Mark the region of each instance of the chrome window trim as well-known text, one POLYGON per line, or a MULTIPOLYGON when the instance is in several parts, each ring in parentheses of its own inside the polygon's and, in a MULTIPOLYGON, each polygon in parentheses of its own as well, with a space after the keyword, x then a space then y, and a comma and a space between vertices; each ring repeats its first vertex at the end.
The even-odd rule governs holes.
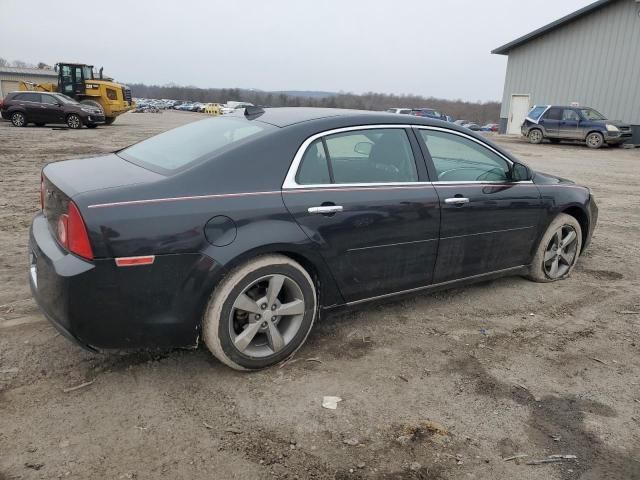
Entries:
POLYGON ((412 127, 412 125, 400 124, 385 124, 377 125, 374 124, 370 125, 365 125, 345 127, 329 130, 315 134, 306 139, 298 149, 290 166, 282 186, 283 190, 318 188, 353 187, 372 186, 411 186, 423 184, 426 185, 430 182, 399 182, 365 183, 339 183, 317 184, 298 184, 296 180, 296 176, 303 157, 311 143, 320 138, 330 135, 362 130, 391 129, 407 129, 412 127))
POLYGON ((315 134, 306 139, 298 149, 290 166, 282 186, 282 190, 319 189, 331 188, 376 187, 428 186, 441 185, 463 185, 486 184, 504 185, 523 184, 533 184, 533 180, 525 181, 453 181, 431 181, 367 183, 350 183, 306 184, 302 185, 296 182, 296 176, 303 157, 308 147, 316 140, 325 136, 352 131, 379 129, 415 129, 440 131, 456 135, 471 140, 488 149, 506 161, 511 167, 515 163, 487 144, 465 133, 441 127, 405 124, 385 124, 383 125, 365 125, 345 127, 329 130, 315 134))
MULTIPOLYGON (((458 136, 468 139, 478 144, 494 153, 501 158, 507 162, 510 166, 514 166, 514 162, 498 151, 489 145, 478 139, 465 133, 452 130, 440 127, 428 126, 414 125, 413 128, 420 130, 429 130, 440 131, 446 133, 452 134, 458 136)), ((487 183, 487 182, 480 182, 481 183, 487 183)), ((488 182, 489 184, 494 182, 488 182)), ((504 183, 503 181, 498 183, 504 183)))

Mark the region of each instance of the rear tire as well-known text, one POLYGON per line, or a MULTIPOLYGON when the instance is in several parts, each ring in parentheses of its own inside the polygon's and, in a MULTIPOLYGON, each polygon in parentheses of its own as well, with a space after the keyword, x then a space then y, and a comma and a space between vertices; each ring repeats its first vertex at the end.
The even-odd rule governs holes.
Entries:
POLYGON ((533 281, 543 283, 558 281, 567 278, 571 273, 577 262, 582 246, 582 229, 576 218, 567 214, 559 214, 551 223, 540 242, 530 268, 528 278, 533 281))
POLYGON ((588 148, 599 149, 604 143, 604 137, 601 133, 597 132, 592 132, 587 135, 585 142, 588 148))
POLYGON ((11 122, 14 126, 19 127, 26 127, 27 125, 26 117, 24 113, 22 112, 14 112, 11 116, 11 122))
POLYGON ((278 255, 266 255, 254 259, 238 267, 228 274, 214 290, 204 315, 202 326, 203 340, 213 355, 226 365, 237 370, 256 370, 277 364, 293 354, 303 345, 310 332, 316 317, 318 306, 315 284, 301 265, 286 256, 278 255))
POLYGON ((74 129, 78 129, 82 128, 82 121, 78 114, 71 114, 67 115, 66 122, 69 128, 74 129))
POLYGON ((543 142, 544 138, 543 132, 540 129, 536 128, 529 131, 528 136, 529 142, 532 144, 540 144, 543 142))

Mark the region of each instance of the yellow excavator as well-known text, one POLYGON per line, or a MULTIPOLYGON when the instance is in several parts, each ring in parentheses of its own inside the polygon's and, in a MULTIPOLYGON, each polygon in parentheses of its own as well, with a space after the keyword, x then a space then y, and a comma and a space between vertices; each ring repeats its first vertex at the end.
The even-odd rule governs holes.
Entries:
POLYGON ((38 84, 24 81, 19 83, 19 90, 31 90, 53 92, 58 92, 73 98, 81 103, 101 108, 105 116, 105 122, 108 126, 115 121, 116 117, 135 108, 135 104, 132 99, 131 91, 127 86, 117 83, 111 78, 103 77, 102 67, 97 74, 92 65, 72 63, 57 63, 54 68, 58 75, 57 83, 44 83, 38 84))

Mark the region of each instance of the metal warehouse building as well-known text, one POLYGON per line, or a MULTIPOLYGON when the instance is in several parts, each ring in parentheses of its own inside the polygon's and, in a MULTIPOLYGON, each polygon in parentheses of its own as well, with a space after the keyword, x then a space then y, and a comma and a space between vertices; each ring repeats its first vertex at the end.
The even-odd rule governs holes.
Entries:
POLYGON ((55 83, 57 82, 57 73, 53 70, 29 68, 0 67, 0 99, 7 95, 9 92, 18 90, 19 81, 26 81, 36 83, 50 82, 55 83))
POLYGON ((640 144, 640 0, 601 0, 492 51, 493 54, 509 55, 500 119, 501 133, 519 134, 521 125, 529 110, 535 105, 555 104, 566 105, 577 104, 594 108, 612 120, 621 120, 633 125, 634 136, 631 143, 640 144))

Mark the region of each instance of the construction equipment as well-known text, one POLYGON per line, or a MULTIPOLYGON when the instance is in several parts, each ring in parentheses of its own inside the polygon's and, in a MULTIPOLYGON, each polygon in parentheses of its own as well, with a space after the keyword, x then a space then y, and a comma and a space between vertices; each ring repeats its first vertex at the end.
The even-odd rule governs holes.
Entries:
POLYGON ((104 112, 106 125, 112 124, 118 116, 135 108, 130 89, 126 86, 115 82, 112 78, 104 77, 102 67, 97 74, 92 65, 60 62, 55 65, 55 69, 58 74, 57 84, 51 83, 36 84, 31 82, 22 81, 19 85, 19 90, 31 90, 53 92, 59 92, 75 99, 81 103, 101 108, 104 112))

